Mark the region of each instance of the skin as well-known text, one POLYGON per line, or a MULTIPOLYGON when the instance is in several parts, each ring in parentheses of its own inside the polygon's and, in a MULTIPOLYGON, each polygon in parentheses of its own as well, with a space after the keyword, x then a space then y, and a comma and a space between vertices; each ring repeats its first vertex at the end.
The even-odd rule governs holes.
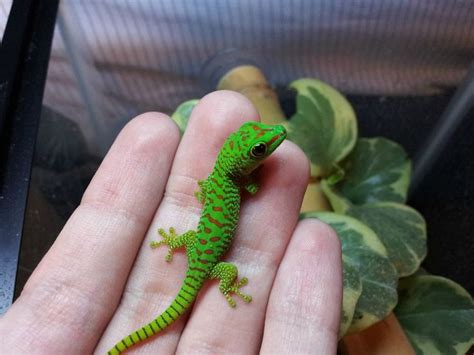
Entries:
MULTIPOLYGON (((164 226, 176 226, 178 234, 197 226, 202 208, 194 195, 198 181, 210 173, 220 147, 227 136, 247 120, 259 120, 256 111, 246 99, 235 93, 225 91, 208 94, 193 111, 187 131, 180 142, 178 129, 167 116, 156 113, 144 114, 131 121, 120 133, 84 195, 82 202, 67 223, 53 246, 36 269, 16 302, 0 320, 0 353, 105 353, 116 340, 138 328, 150 320, 150 316, 162 312, 177 293, 187 267, 185 253, 175 252, 171 266, 165 261, 166 247, 150 251, 149 243, 157 238, 156 230, 164 226)), ((237 264, 240 272, 251 280, 244 290, 254 297, 249 305, 236 298, 237 308, 231 308, 219 291, 216 280, 205 283, 193 307, 157 338, 144 343, 130 352, 190 353, 198 351, 202 353, 335 353, 342 293, 340 244, 334 232, 323 223, 313 220, 298 221, 298 213, 309 175, 308 163, 303 153, 291 142, 285 141, 266 161, 258 176, 260 188, 256 196, 244 196, 236 237, 224 260, 237 264)))

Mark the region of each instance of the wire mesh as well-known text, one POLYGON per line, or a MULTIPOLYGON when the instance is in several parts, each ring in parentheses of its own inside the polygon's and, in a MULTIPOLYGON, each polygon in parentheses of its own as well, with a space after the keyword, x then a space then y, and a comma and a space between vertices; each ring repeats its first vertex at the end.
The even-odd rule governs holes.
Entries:
POLYGON ((264 69, 273 84, 283 86, 295 79, 303 77, 318 77, 346 93, 367 94, 425 95, 436 93, 458 84, 464 76, 474 55, 474 1, 423 1, 327 0, 259 1, 203 0, 118 0, 98 1, 70 0, 61 2, 60 31, 56 31, 46 90, 45 104, 80 123, 87 137, 108 134, 112 137, 125 122, 138 113, 149 110, 171 112, 183 100, 201 96, 207 91, 198 79, 203 66, 214 54, 235 47, 262 60, 264 69))

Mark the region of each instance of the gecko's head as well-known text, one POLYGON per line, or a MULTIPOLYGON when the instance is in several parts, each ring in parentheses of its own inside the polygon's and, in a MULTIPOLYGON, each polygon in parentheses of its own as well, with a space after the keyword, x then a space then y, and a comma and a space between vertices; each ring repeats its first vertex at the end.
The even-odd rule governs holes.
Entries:
POLYGON ((235 170, 240 175, 248 175, 254 170, 280 145, 287 135, 285 128, 281 125, 268 125, 257 122, 251 121, 245 123, 234 133, 229 137, 225 143, 223 151, 227 153, 227 157, 232 157, 229 162, 232 166, 232 170, 235 170))

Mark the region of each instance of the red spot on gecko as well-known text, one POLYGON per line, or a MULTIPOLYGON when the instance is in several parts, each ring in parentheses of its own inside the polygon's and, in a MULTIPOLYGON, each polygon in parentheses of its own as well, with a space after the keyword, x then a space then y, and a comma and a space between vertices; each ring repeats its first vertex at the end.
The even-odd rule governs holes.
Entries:
POLYGON ((199 240, 200 244, 204 245, 208 243, 207 242, 205 239, 201 239, 199 240))
POLYGON ((204 253, 209 255, 213 254, 214 251, 210 249, 206 249, 204 252, 204 253))
POLYGON ((219 211, 219 212, 223 211, 223 208, 219 206, 215 206, 211 209, 213 209, 213 211, 219 211))
POLYGON ((270 145, 274 143, 279 137, 280 139, 280 135, 275 135, 277 136, 272 137, 270 141, 267 143, 270 145))
POLYGON ((210 234, 212 230, 210 228, 206 227, 204 227, 204 232, 209 234, 209 232, 210 234))
POLYGON ((209 222, 215 225, 220 228, 224 225, 223 224, 217 220, 210 216, 208 216, 209 222))
MULTIPOLYGON (((202 273, 206 273, 206 270, 203 269, 195 266, 191 266, 188 268, 192 271, 197 271, 202 273)), ((192 260, 194 264, 196 261, 196 260, 192 260)))
POLYGON ((215 242, 219 241, 220 239, 221 241, 221 238, 217 236, 213 236, 215 237, 212 237, 211 236, 210 241, 215 242))
POLYGON ((211 181, 220 188, 222 188, 222 184, 221 184, 214 178, 212 178, 211 181))

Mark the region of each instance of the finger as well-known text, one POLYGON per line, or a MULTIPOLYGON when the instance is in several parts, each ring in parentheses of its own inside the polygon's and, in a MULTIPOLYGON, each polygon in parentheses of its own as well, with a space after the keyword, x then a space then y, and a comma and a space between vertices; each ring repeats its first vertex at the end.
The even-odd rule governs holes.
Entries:
POLYGON ((337 353, 337 342, 342 296, 342 281, 341 248, 337 235, 331 228, 317 220, 310 219, 299 222, 278 271, 271 293, 266 314, 264 334, 261 350, 261 354, 308 354, 312 353, 333 354, 337 353))
POLYGON ((174 123, 166 116, 156 113, 147 113, 133 120, 124 128, 111 148, 90 184, 79 206, 70 218, 54 244, 31 277, 18 300, 0 322, 0 332, 9 352, 22 353, 31 352, 68 353, 73 345, 76 353, 90 353, 96 344, 118 303, 130 269, 147 228, 150 223, 162 195, 175 150, 179 140, 179 133, 174 123))
POLYGON ((248 277, 250 283, 240 291, 252 295, 252 301, 249 305, 234 296, 238 306, 234 309, 230 307, 218 289, 218 283, 214 281, 208 282, 204 291, 198 300, 179 343, 178 353, 190 353, 198 343, 201 352, 214 353, 257 353, 260 346, 267 302, 275 274, 291 234, 296 224, 302 199, 309 176, 309 164, 303 152, 291 142, 284 142, 266 161, 259 175, 261 186, 257 194, 244 202, 237 233, 229 254, 223 260, 233 262, 238 266, 240 275, 248 277))
MULTIPOLYGON (((194 194, 198 189, 197 181, 206 178, 211 171, 221 145, 230 133, 238 129, 244 121, 259 119, 256 111, 248 100, 235 92, 223 91, 210 94, 203 98, 193 110, 185 133, 177 151, 162 203, 158 209, 147 236, 147 242, 143 246, 126 287, 121 305, 106 331, 97 351, 107 350, 122 338, 149 322, 165 309, 176 295, 183 279, 187 265, 185 253, 176 252, 171 263, 165 262, 166 246, 153 250, 149 248, 148 241, 160 239, 157 233, 158 228, 174 227, 179 235, 196 227, 200 216, 201 207, 194 194)), ((184 321, 187 316, 183 316, 164 332, 159 334, 159 341, 153 341, 141 345, 140 350, 147 352, 172 353, 176 348, 184 321)))

